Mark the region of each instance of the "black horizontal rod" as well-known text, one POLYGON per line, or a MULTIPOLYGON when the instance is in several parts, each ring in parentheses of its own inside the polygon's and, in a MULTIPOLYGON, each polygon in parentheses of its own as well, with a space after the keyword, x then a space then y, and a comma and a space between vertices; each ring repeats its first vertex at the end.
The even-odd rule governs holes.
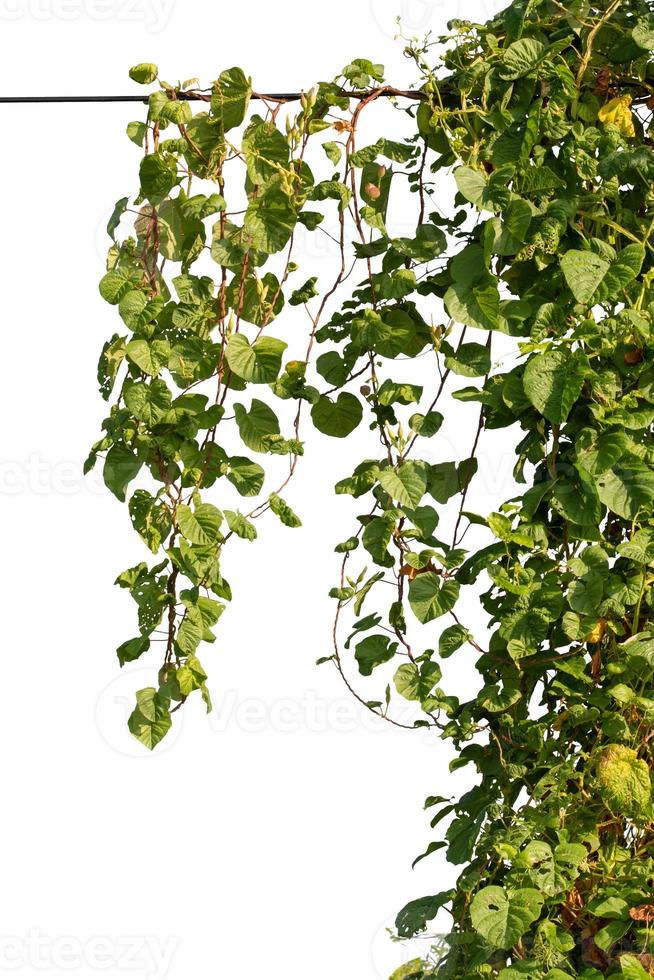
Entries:
MULTIPOLYGON (((0 96, 0 104, 95 103, 147 103, 149 97, 138 95, 74 95, 66 96, 51 95, 47 96, 0 96)), ((424 92, 396 89, 389 86, 367 91, 351 92, 343 91, 341 95, 361 101, 370 97, 401 97, 416 100, 426 99, 424 92)), ((252 93, 251 98, 256 100, 286 102, 299 101, 304 93, 296 92, 283 92, 281 93, 252 93)), ((188 101, 210 101, 212 94, 192 91, 176 93, 176 98, 188 101)))
POLYGON ((40 103, 68 103, 91 102, 137 102, 146 103, 148 99, 141 96, 101 96, 0 96, 0 103, 6 103, 10 104, 19 103, 25 104, 40 103))

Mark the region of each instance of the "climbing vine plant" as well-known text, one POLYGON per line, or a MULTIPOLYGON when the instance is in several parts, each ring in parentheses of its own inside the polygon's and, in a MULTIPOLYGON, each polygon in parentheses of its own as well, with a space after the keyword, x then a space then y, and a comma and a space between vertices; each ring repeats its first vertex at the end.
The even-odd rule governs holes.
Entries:
MULTIPOLYGON (((139 692, 129 729, 151 748, 167 733, 172 715, 196 689, 211 705, 198 653, 232 594, 219 565, 231 537, 255 538, 257 519, 269 510, 292 528, 299 520, 284 496, 303 450, 301 419, 329 436, 371 443, 365 459, 335 484, 361 511, 336 545, 343 565, 332 592, 336 607, 332 648, 325 657, 365 707, 396 726, 437 730, 457 750, 451 769, 472 767, 476 781, 460 799, 429 797, 433 827, 448 825, 421 857, 443 848, 460 873, 452 887, 409 903, 396 918, 397 937, 409 939, 447 915, 452 925, 428 957, 414 959, 393 976, 400 978, 643 978, 654 975, 654 812, 652 808, 654 631, 654 374, 653 313, 654 154, 649 131, 654 102, 654 8, 646 1, 520 0, 484 26, 455 20, 447 37, 407 44, 420 86, 410 93, 388 88, 380 65, 361 59, 304 95, 298 113, 280 122, 281 101, 261 99, 262 114, 251 114, 251 83, 239 69, 227 70, 206 93, 194 82, 162 87, 150 96, 147 123, 130 123, 129 134, 144 150, 139 198, 118 202, 109 233, 134 210, 134 235, 112 246, 101 293, 118 308, 125 328, 105 346, 99 368, 103 394, 120 391, 89 461, 102 454, 106 483, 121 500, 142 471, 150 489, 134 489, 128 502, 133 525, 159 561, 124 571, 117 581, 138 603, 139 635, 118 648, 121 664, 141 657, 159 637, 164 654, 157 685, 139 692), (504 428, 516 444, 511 496, 479 514, 470 511, 485 440, 504 428), (337 268, 330 284, 294 277, 296 232, 318 234, 327 213, 335 216, 337 268), (387 95, 410 124, 410 136, 359 144, 361 114, 387 95), (279 332, 285 295, 308 316, 304 355, 289 361, 279 332), (479 679, 468 701, 447 693, 447 672, 474 654, 479 679), (265 474, 258 460, 286 456, 287 470, 276 489, 260 498, 265 474), (457 458, 443 458, 443 431, 455 416, 457 458), (228 484, 255 506, 229 509, 219 497, 228 484), (323 144, 324 177, 307 162, 310 141, 323 144), (470 597, 479 596, 489 629, 469 621, 470 597), (273 404, 291 402, 294 421, 283 432, 273 404), (211 254, 218 275, 195 272, 211 254), (194 180, 216 185, 212 193, 192 193, 194 180), (468 438, 458 420, 473 417, 468 438)), ((133 68, 136 81, 156 81, 154 65, 133 68)))
POLYGON ((454 397, 479 406, 481 433, 507 428, 516 433, 514 496, 491 513, 467 514, 464 503, 478 453, 475 447, 464 464, 408 462, 414 439, 391 438, 393 452, 371 487, 378 509, 360 535, 383 542, 376 560, 397 570, 398 600, 422 623, 455 621, 437 632, 438 654, 408 649, 399 604, 388 619, 397 637, 373 632, 354 646, 361 668, 406 654, 394 677, 400 694, 419 702, 428 724, 436 724, 458 751, 451 768, 473 767, 477 783, 457 801, 432 796, 433 825, 450 824, 426 852, 445 846, 449 862, 463 867, 454 887, 409 904, 396 920, 400 936, 414 935, 443 909, 453 923, 444 944, 428 962, 413 961, 396 976, 597 978, 605 976, 643 978, 654 974, 654 816, 652 805, 654 480, 652 370, 654 159, 649 133, 654 91, 652 3, 560 3, 515 3, 486 26, 455 22, 437 68, 429 46, 411 48, 430 100, 418 110, 418 126, 436 157, 429 170, 440 177, 452 168, 460 207, 468 214, 455 235, 461 243, 443 269, 424 278, 418 288, 441 298, 450 321, 506 341, 514 356, 490 367, 482 346, 441 342, 442 369, 484 378, 457 390, 454 397), (406 507, 422 507, 423 494, 459 500, 452 538, 407 543, 406 527, 417 524, 406 507), (463 703, 438 689, 443 657, 460 656, 464 642, 476 648, 481 687, 463 703), (459 592, 479 582, 491 633, 482 645, 455 616, 459 592), (467 554, 462 528, 483 522, 495 540, 467 554))
MULTIPOLYGON (((127 135, 145 152, 139 168, 140 190, 135 200, 119 200, 107 227, 113 241, 99 292, 116 307, 124 327, 104 345, 98 371, 101 392, 108 401, 117 390, 101 439, 93 446, 87 469, 102 455, 105 484, 123 502, 134 479, 144 473, 146 486, 131 492, 128 509, 134 528, 157 559, 153 566, 144 561, 120 574, 117 582, 137 602, 139 634, 117 648, 121 666, 142 656, 158 643, 163 649, 157 685, 140 691, 128 727, 150 749, 171 729, 171 717, 196 690, 211 710, 206 674, 197 654, 201 642, 215 640, 213 630, 233 593, 221 570, 221 558, 231 538, 256 539, 256 519, 269 510, 290 529, 302 523, 283 495, 304 450, 299 427, 305 402, 310 408, 314 426, 331 435, 345 437, 362 419, 362 406, 355 396, 344 393, 335 401, 307 382, 307 368, 328 300, 351 271, 346 261, 346 213, 352 195, 348 181, 354 172, 347 153, 338 172, 343 147, 332 139, 324 141, 325 179, 317 180, 305 159, 311 137, 326 130, 335 135, 349 134, 369 96, 357 96, 353 114, 347 90, 381 81, 381 67, 360 59, 347 67, 336 83, 317 86, 301 98, 300 112, 277 123, 284 100, 256 95, 241 68, 224 71, 209 91, 198 91, 196 79, 175 87, 165 83, 148 97, 147 122, 130 122, 127 135), (333 280, 319 296, 314 275, 290 288, 299 269, 293 257, 297 234, 318 231, 330 205, 336 216, 337 235, 325 232, 336 244, 338 260, 333 280), (307 309, 305 344, 298 359, 286 356, 287 342, 271 333, 286 302, 307 309), (266 474, 258 459, 284 456, 288 464, 278 486, 261 496, 266 474), (207 495, 217 482, 251 505, 219 508, 207 495), (297 407, 285 433, 271 400, 293 403, 297 407), (119 230, 131 217, 133 234, 118 241, 119 230), (248 110, 255 97, 264 115, 248 110)), ((157 66, 142 63, 129 72, 134 80, 147 85, 158 78, 157 66)), ((413 152, 397 143, 396 151, 404 157, 413 152)), ((368 194, 380 197, 374 180, 368 194)), ((381 206, 373 202, 369 212, 379 214, 381 206)))

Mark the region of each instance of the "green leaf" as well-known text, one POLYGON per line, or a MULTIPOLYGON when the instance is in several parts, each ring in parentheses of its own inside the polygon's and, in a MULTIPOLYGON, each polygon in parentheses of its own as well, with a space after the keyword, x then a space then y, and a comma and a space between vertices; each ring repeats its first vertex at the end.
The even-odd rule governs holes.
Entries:
POLYGON ((280 372, 283 354, 288 345, 283 341, 264 335, 255 340, 252 346, 242 334, 233 334, 229 339, 226 348, 226 358, 230 369, 242 379, 256 384, 271 383, 276 380, 280 372))
POLYGON ((614 896, 602 899, 594 899, 589 902, 587 907, 590 914, 597 917, 613 919, 625 919, 629 910, 629 904, 625 900, 614 896))
POLYGON ((552 492, 552 501, 557 510, 570 521, 579 525, 598 525, 602 515, 602 510, 595 479, 578 465, 569 475, 567 479, 561 479, 556 482, 552 492))
POLYGON ((390 168, 381 167, 376 163, 364 164, 361 174, 359 195, 366 206, 361 211, 361 215, 369 225, 385 234, 386 230, 384 226, 388 205, 393 173, 390 168))
POLYGON ((630 923, 622 921, 614 921, 607 924, 594 935, 594 941, 596 946, 607 952, 629 931, 630 923))
POLYGON ((240 311, 240 318, 259 327, 266 327, 282 310, 285 302, 280 283, 275 275, 269 272, 261 277, 247 273, 243 287, 241 274, 234 277, 226 292, 227 302, 234 311, 240 311))
POLYGON ((109 303, 115 305, 121 301, 125 295, 134 289, 134 283, 132 279, 119 271, 112 270, 105 274, 99 284, 99 291, 102 297, 109 303))
POLYGON ((121 668, 127 663, 136 661, 143 653, 148 651, 150 647, 150 639, 146 636, 142 635, 125 642, 118 647, 116 651, 121 668))
POLYGON ((419 622, 425 624, 449 612, 454 606, 458 598, 460 588, 459 583, 452 579, 445 580, 433 572, 424 572, 416 576, 410 584, 409 591, 409 603, 419 622))
POLYGON ((561 423, 565 421, 581 392, 585 379, 589 372, 588 360, 582 351, 569 352, 562 350, 553 350, 531 357, 525 369, 523 382, 525 393, 534 407, 550 422, 561 423))
POLYGON ((470 907, 470 915, 473 927, 489 944, 494 949, 508 949, 516 944, 540 914, 543 900, 539 892, 534 889, 518 889, 510 895, 503 888, 496 886, 489 886, 482 889, 475 894, 470 907))
POLYGON ((195 690, 200 690, 208 678, 199 660, 194 656, 189 656, 185 663, 179 667, 176 674, 176 678, 181 694, 188 697, 195 690))
POLYGON ((315 276, 310 278, 298 289, 293 292, 289 300, 290 305, 295 306, 305 304, 312 298, 318 295, 318 291, 315 287, 318 278, 315 276))
POLYGON ((412 862, 412 869, 414 869, 418 863, 446 846, 446 841, 432 841, 427 847, 425 851, 412 862))
POLYGON ((167 366, 170 355, 170 346, 168 341, 159 339, 147 340, 138 338, 131 341, 127 344, 125 351, 127 358, 146 374, 152 376, 158 375, 162 369, 167 366))
POLYGON ((246 540, 253 541, 257 536, 257 532, 254 524, 250 521, 239 511, 234 512, 226 509, 224 515, 230 530, 238 536, 246 540))
POLYGON ((319 212, 305 210, 298 215, 298 221, 310 231, 314 231, 324 220, 324 215, 319 212))
POLYGON ((644 528, 635 532, 629 540, 619 545, 617 549, 618 553, 623 556, 641 564, 646 565, 654 561, 654 529, 644 528))
POLYGON ((103 477, 105 484, 120 501, 124 502, 126 489, 130 482, 135 478, 142 466, 142 459, 123 444, 116 444, 110 448, 106 456, 103 471, 103 477))
POLYGON ((421 352, 430 341, 429 329, 419 316, 399 307, 385 309, 381 315, 367 308, 361 317, 355 317, 352 322, 354 340, 361 349, 374 351, 384 357, 396 358, 402 355, 414 357, 421 352))
POLYGON ((507 711, 522 698, 522 694, 517 688, 510 686, 505 686, 501 688, 496 684, 491 684, 483 687, 479 693, 477 698, 480 708, 489 713, 502 713, 507 711))
MULTIPOLYGON (((442 229, 434 225, 424 224, 417 227, 415 238, 392 238, 392 244, 395 250, 401 254, 418 261, 428 261, 435 258, 444 252, 447 246, 447 241, 442 229)), ((388 245, 382 240, 371 246, 383 251, 388 245)), ((360 258, 363 246, 355 247, 357 254, 360 258)))
POLYGON ((343 438, 350 434, 361 422, 363 415, 363 410, 360 402, 355 396, 347 392, 340 392, 335 402, 325 395, 321 395, 312 407, 311 414, 314 426, 321 432, 332 437, 343 438))
POLYGON ((457 187, 460 193, 470 202, 481 206, 487 187, 487 176, 479 170, 465 166, 461 166, 455 171, 454 175, 457 187))
POLYGON ((429 493, 440 503, 447 503, 452 497, 461 492, 464 485, 459 467, 453 462, 436 463, 430 468, 429 479, 429 493))
POLYGON ((117 201, 114 208, 107 225, 107 233, 111 238, 115 240, 115 232, 119 225, 121 219, 127 208, 129 201, 129 197, 124 197, 117 201))
POLYGON ((588 251, 570 250, 561 257, 561 268, 567 283, 575 298, 581 305, 587 305, 595 293, 610 268, 610 263, 593 252, 588 251))
POLYGON ((294 528, 298 527, 302 525, 302 521, 294 512, 286 502, 276 493, 272 493, 269 497, 269 502, 272 512, 278 516, 283 524, 289 527, 294 528))
POLYGON ((255 114, 247 127, 242 140, 242 148, 248 171, 248 175, 253 184, 265 184, 281 170, 289 167, 289 143, 271 120, 265 120, 255 114))
POLYGON ((169 103, 169 95, 167 90, 160 89, 151 93, 147 98, 149 120, 152 122, 161 120, 161 111, 169 103))
POLYGON ((265 472, 261 466, 245 457, 236 456, 229 459, 229 469, 227 473, 227 478, 242 496, 255 496, 261 491, 265 478, 265 472))
POLYGON ((382 470, 379 474, 379 482, 386 492, 402 506, 413 508, 417 507, 427 490, 427 469, 426 464, 418 462, 406 462, 397 469, 389 468, 382 470))
POLYGON ((354 167, 361 167, 368 163, 376 162, 378 156, 382 155, 396 162, 407 163, 416 152, 410 144, 391 140, 381 136, 375 144, 359 149, 350 155, 350 161, 354 167))
POLYGON ((394 676, 394 684, 399 694, 407 700, 424 702, 428 699, 437 683, 441 680, 442 674, 440 667, 435 663, 428 661, 419 665, 414 663, 404 664, 399 667, 394 676))
POLYGON ((339 201, 339 211, 343 212, 347 208, 352 196, 351 190, 342 182, 335 180, 322 181, 315 185, 311 194, 311 200, 318 201, 329 199, 333 199, 339 201))
POLYGON ((166 197, 177 183, 177 168, 174 158, 165 156, 159 152, 155 152, 142 159, 139 172, 140 176, 141 193, 153 203, 159 203, 166 197))
POLYGON ((234 67, 222 72, 213 87, 213 93, 211 99, 211 113, 218 121, 224 133, 241 125, 245 118, 251 95, 251 81, 240 68, 234 67))
POLYGON ((597 481, 597 487, 600 500, 614 513, 630 521, 635 519, 642 513, 649 513, 654 503, 654 471, 634 456, 626 456, 610 472, 602 474, 597 481))
POLYGON ((272 254, 284 248, 291 236, 297 221, 297 213, 292 200, 280 187, 279 183, 272 179, 264 193, 249 202, 244 221, 244 231, 249 237, 253 247, 266 253, 272 254))
POLYGON ((513 196, 503 211, 501 220, 497 219, 494 223, 488 225, 489 233, 493 230, 492 247, 493 251, 502 255, 512 255, 518 252, 526 239, 527 233, 533 218, 532 208, 527 201, 517 196, 513 196))
POLYGON ((136 82, 140 84, 149 84, 155 82, 158 76, 158 69, 156 65, 151 63, 141 63, 129 69, 129 77, 136 82))
POLYGON ((204 625, 200 611, 196 606, 187 603, 187 608, 183 619, 177 631, 175 640, 176 646, 179 652, 188 657, 193 655, 202 641, 204 634, 204 625))
POLYGON ((394 560, 387 551, 395 524, 395 517, 386 515, 382 517, 374 517, 366 523, 362 537, 362 543, 364 547, 371 555, 376 564, 386 567, 394 566, 394 560))
POLYGON ((547 48, 543 43, 533 38, 523 38, 509 45, 507 49, 502 52, 502 66, 500 70, 501 77, 508 80, 516 80, 534 71, 539 65, 547 53, 547 48))
POLYGON ((484 345, 472 343, 462 345, 455 351, 447 345, 450 352, 445 359, 445 365, 447 369, 458 375, 469 377, 476 377, 483 376, 489 373, 491 366, 490 354, 488 348, 484 345))
POLYGON ((237 424, 242 441, 251 449, 256 452, 265 453, 269 451, 269 445, 265 440, 265 436, 280 435, 279 422, 274 412, 263 402, 256 398, 252 400, 249 413, 242 404, 236 403, 234 407, 237 424))
POLYGON ((443 423, 444 419, 443 415, 436 411, 431 411, 424 415, 419 413, 415 413, 410 417, 409 422, 410 428, 423 437, 428 438, 436 434, 440 429, 443 423))
POLYGON ((434 918, 440 909, 450 902, 452 898, 452 892, 443 892, 433 896, 427 896, 408 903, 396 917, 395 924, 398 935, 402 938, 410 938, 421 932, 426 928, 427 922, 434 918))
POLYGON ((422 386, 415 385, 407 383, 398 383, 387 378, 379 388, 377 395, 378 402, 382 405, 388 406, 396 403, 404 405, 408 405, 415 402, 419 402, 422 396, 423 390, 422 386))
POLYGON ((439 655, 444 658, 448 658, 462 646, 471 639, 471 634, 466 628, 457 624, 446 628, 442 633, 439 640, 439 655))
POLYGON ((349 64, 344 68, 342 73, 347 80, 356 88, 365 88, 370 85, 372 81, 382 82, 384 79, 384 66, 363 58, 358 58, 349 64))
POLYGON ((626 432, 610 432, 600 434, 593 430, 584 429, 579 435, 577 443, 580 465, 594 476, 600 475, 614 468, 619 461, 627 454, 630 446, 630 439, 626 432))
POLYGON ((119 312, 126 325, 134 331, 139 330, 149 325, 160 313, 164 305, 163 297, 157 297, 148 301, 146 294, 142 291, 132 289, 121 297, 119 304, 119 312))
POLYGON ((110 340, 104 344, 98 364, 97 376, 102 396, 106 401, 110 397, 121 364, 125 356, 126 345, 124 337, 114 334, 110 340))
POLYGON ((651 973, 647 972, 636 957, 631 955, 624 955, 620 957, 620 965, 623 977, 627 980, 651 980, 651 973))
POLYGON ((221 511, 212 504, 200 503, 193 510, 188 506, 183 504, 177 507, 176 516, 177 523, 182 534, 191 543, 199 545, 213 545, 221 539, 220 528, 223 517, 221 511))
POLYGON ((645 50, 654 50, 654 32, 645 19, 636 24, 631 33, 632 38, 639 47, 645 50))
POLYGON ((545 640, 549 633, 551 624, 560 616, 563 609, 563 597, 559 582, 549 578, 523 591, 511 610, 504 613, 499 633, 508 643, 508 653, 516 662, 535 652, 541 642, 545 640))
POLYGON ((165 539, 171 531, 172 523, 170 510, 166 504, 159 501, 143 488, 135 491, 129 502, 129 511, 133 526, 153 553, 157 553, 165 539))
POLYGON ((357 549, 359 544, 359 539, 353 536, 336 545, 334 549, 336 553, 346 554, 357 549))
POLYGON ((160 119, 172 122, 177 125, 183 125, 191 122, 193 115, 190 103, 184 100, 170 98, 166 103, 161 106, 160 119))
MULTIPOLYGON (((143 147, 145 138, 147 131, 147 126, 144 122, 138 121, 132 121, 127 124, 126 131, 128 138, 138 146, 143 147)), ((128 199, 126 199, 127 204, 128 199)))
POLYGON ((509 205, 511 193, 508 188, 508 184, 514 174, 514 168, 511 164, 500 168, 488 176, 482 171, 466 166, 460 167, 456 170, 454 175, 459 192, 469 201, 474 204, 481 210, 500 211, 509 205))
POLYGON ((172 722, 169 710, 169 700, 163 696, 153 688, 138 690, 136 707, 128 719, 128 725, 130 732, 150 750, 154 749, 170 730, 172 722))
POLYGON ((332 141, 323 142, 323 149, 328 158, 333 164, 336 167, 340 161, 342 154, 342 147, 337 143, 332 141))
POLYGON ((593 297, 593 302, 597 303, 610 302, 640 274, 645 258, 645 250, 642 245, 633 243, 627 246, 619 252, 615 261, 611 264, 596 293, 593 297))
POLYGON ((320 355, 316 361, 316 370, 329 384, 340 387, 347 379, 349 372, 348 365, 336 350, 332 350, 320 355))
MULTIPOLYGON (((157 225, 159 240, 159 250, 164 257, 175 262, 181 261, 184 255, 184 246, 189 228, 193 228, 200 235, 204 235, 204 228, 200 225, 194 226, 186 224, 181 209, 177 200, 166 200, 158 207, 158 220, 157 225)), ((184 103, 188 109, 188 103, 184 103)))
POLYGON ((149 426, 155 426, 163 420, 172 407, 172 398, 171 393, 164 381, 157 379, 150 383, 132 382, 126 383, 124 390, 125 405, 132 415, 149 426))
POLYGON ((465 282, 455 282, 447 291, 444 301, 449 315, 460 324, 487 330, 498 330, 500 317, 500 297, 496 282, 484 281, 477 284, 469 284, 465 282))
POLYGON ((392 659, 397 652, 398 644, 387 636, 378 634, 367 637, 355 646, 355 656, 361 675, 370 676, 374 668, 392 659))

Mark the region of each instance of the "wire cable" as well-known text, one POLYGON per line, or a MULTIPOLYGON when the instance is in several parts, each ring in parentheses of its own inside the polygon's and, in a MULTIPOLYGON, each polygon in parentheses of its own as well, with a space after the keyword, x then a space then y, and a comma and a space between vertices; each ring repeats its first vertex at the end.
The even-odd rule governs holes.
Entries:
MULTIPOLYGON (((31 96, 22 95, 18 96, 0 96, 0 104, 42 104, 65 103, 138 103, 147 104, 149 96, 135 95, 65 95, 31 96)), ((426 93, 417 91, 396 89, 386 85, 381 89, 365 91, 341 92, 344 97, 361 100, 374 96, 406 98, 421 101, 426 99, 426 93)), ((304 93, 298 92, 280 92, 278 93, 251 93, 252 100, 286 102, 299 101, 304 93)), ((211 101, 211 93, 189 91, 176 93, 176 99, 188 101, 211 101)))

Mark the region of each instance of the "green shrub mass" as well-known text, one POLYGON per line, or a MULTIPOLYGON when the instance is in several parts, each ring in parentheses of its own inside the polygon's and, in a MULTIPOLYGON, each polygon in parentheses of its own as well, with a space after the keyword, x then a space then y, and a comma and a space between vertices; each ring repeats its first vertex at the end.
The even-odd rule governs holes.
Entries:
POLYGON ((654 453, 651 436, 654 413, 653 299, 654 159, 650 129, 654 100, 654 6, 650 3, 516 2, 487 25, 451 24, 454 37, 438 71, 430 71, 427 49, 416 52, 430 97, 417 113, 420 129, 444 168, 454 167, 460 205, 477 208, 480 218, 468 242, 437 283, 452 318, 514 336, 524 357, 511 370, 488 377, 480 391, 459 396, 481 401, 485 429, 521 424, 515 475, 526 487, 491 522, 497 541, 456 568, 454 580, 468 585, 484 570, 492 585, 481 598, 493 631, 478 664, 484 686, 472 701, 451 706, 445 732, 459 751, 453 766, 471 764, 479 774, 475 787, 452 806, 446 799, 434 822, 454 814, 445 835, 448 860, 463 867, 454 888, 409 904, 396 919, 400 936, 419 934, 437 914, 452 924, 444 945, 423 963, 415 961, 396 977, 601 978, 654 976, 654 813, 652 809, 654 630, 654 453))

